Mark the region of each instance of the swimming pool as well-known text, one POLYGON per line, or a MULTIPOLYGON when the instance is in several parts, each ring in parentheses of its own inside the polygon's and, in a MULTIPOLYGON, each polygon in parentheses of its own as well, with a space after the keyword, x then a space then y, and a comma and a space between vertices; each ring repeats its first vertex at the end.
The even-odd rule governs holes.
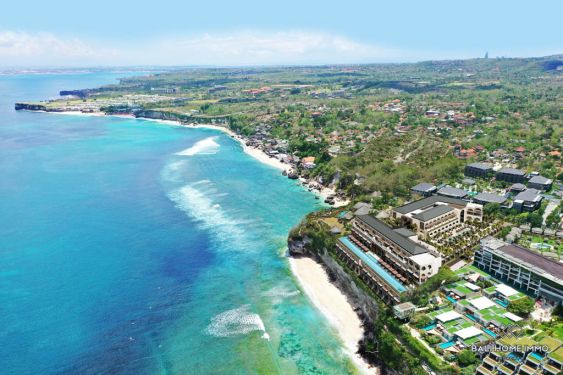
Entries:
POLYGON ((453 346, 457 344, 456 343, 455 341, 448 341, 450 342, 443 343, 438 346, 442 349, 445 349, 453 346))
POLYGON ((388 284, 399 293, 404 292, 408 289, 396 279, 383 268, 376 259, 372 257, 365 253, 353 243, 350 240, 347 236, 340 238, 340 241, 347 247, 354 252, 354 254, 360 258, 364 262, 384 280, 388 284))
POLYGON ((534 352, 530 353, 530 355, 531 356, 536 359, 540 361, 543 360, 543 357, 540 355, 534 352))
POLYGON ((483 327, 483 331, 489 335, 494 338, 496 338, 498 335, 488 329, 484 328, 483 327))

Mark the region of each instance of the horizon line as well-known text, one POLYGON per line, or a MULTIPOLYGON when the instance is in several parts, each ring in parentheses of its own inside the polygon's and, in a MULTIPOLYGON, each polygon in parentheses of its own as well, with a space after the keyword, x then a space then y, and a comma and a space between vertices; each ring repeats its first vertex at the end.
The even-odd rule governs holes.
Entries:
POLYGON ((132 64, 84 65, 44 65, 46 66, 36 65, 0 66, 0 71, 13 70, 23 70, 27 69, 32 70, 60 70, 99 69, 114 69, 133 68, 137 69, 158 68, 174 69, 189 68, 223 69, 242 68, 280 68, 303 67, 321 67, 344 66, 359 66, 382 65, 400 65, 417 64, 431 62, 448 62, 478 60, 502 60, 537 59, 559 57, 563 58, 563 53, 559 53, 539 56, 502 56, 486 57, 431 59, 426 59, 415 61, 376 62, 337 63, 310 63, 282 64, 230 65, 202 64, 185 65, 169 64, 144 64, 138 65, 132 64))

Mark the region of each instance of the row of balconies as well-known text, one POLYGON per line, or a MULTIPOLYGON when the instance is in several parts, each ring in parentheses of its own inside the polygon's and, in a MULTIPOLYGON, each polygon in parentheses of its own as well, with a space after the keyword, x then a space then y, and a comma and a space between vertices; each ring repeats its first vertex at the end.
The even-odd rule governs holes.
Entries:
POLYGON ((362 261, 359 259, 346 248, 346 246, 337 242, 337 246, 341 251, 341 252, 348 260, 350 262, 356 265, 360 270, 359 275, 375 292, 386 300, 391 301, 395 303, 400 302, 398 294, 384 281, 380 279, 378 275, 368 267, 364 266, 362 261), (374 289, 374 283, 378 287, 374 289))
POLYGON ((514 357, 511 355, 502 355, 502 356, 495 352, 492 352, 484 358, 482 363, 477 369, 477 373, 482 374, 505 374, 509 375, 516 374, 551 374, 556 375, 560 373, 562 366, 548 358, 542 362, 530 356, 530 353, 514 357))
POLYGON ((406 259, 396 252, 397 246, 392 247, 378 241, 378 237, 374 236, 370 236, 364 232, 361 228, 354 228, 353 235, 358 235, 367 242, 379 248, 384 254, 383 258, 391 263, 393 268, 400 272, 408 279, 420 282, 422 276, 419 269, 417 267, 409 266, 406 259))
POLYGON ((429 235, 432 236, 439 232, 444 233, 452 230, 459 226, 460 226, 460 221, 456 220, 452 222, 449 222, 434 229, 428 232, 429 235))

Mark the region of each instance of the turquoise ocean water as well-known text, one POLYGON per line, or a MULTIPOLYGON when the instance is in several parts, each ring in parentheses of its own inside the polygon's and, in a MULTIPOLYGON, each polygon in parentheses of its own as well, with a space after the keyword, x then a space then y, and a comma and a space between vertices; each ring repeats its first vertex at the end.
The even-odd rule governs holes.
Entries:
POLYGON ((259 163, 244 153, 237 142, 214 130, 182 128, 141 120, 14 112, 13 102, 56 97, 58 90, 91 87, 110 82, 125 74, 68 74, 0 76, 0 348, 0 372, 4 374, 339 374, 350 372, 352 367, 334 330, 300 291, 283 256, 287 233, 308 212, 318 208, 319 201, 276 170, 259 163))

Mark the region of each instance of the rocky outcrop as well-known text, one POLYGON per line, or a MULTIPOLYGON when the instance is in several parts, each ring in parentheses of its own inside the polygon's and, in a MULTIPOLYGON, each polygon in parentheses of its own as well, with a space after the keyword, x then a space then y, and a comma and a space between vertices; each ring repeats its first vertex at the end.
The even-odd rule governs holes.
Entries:
POLYGON ((178 121, 184 123, 209 124, 225 125, 229 123, 229 119, 228 116, 215 116, 193 115, 172 112, 155 110, 139 110, 132 113, 135 117, 142 118, 178 121))
POLYGON ((39 104, 25 103, 15 103, 15 110, 20 110, 39 111, 47 111, 47 108, 43 105, 39 104))
POLYGON ((87 89, 82 89, 84 90, 61 90, 59 93, 60 96, 73 96, 81 98, 87 98, 90 94, 91 90, 87 89))
POLYGON ((133 116, 140 118, 154 119, 163 120, 167 120, 185 122, 189 121, 191 116, 183 114, 154 110, 139 110, 133 112, 133 116))

